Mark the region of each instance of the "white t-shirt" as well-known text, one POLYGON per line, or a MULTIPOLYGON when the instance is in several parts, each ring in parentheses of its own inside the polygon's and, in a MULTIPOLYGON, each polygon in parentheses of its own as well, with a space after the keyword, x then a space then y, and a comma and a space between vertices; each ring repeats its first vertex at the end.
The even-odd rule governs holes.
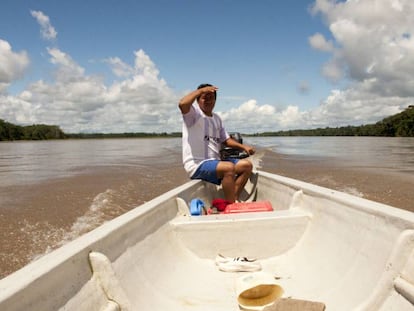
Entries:
POLYGON ((182 138, 183 154, 182 153, 184 168, 190 177, 194 174, 198 167, 203 161, 213 159, 220 160, 220 154, 221 144, 230 137, 224 127, 221 119, 217 114, 213 113, 212 117, 205 115, 203 111, 199 108, 198 104, 193 104, 189 112, 183 115, 183 134, 182 138))

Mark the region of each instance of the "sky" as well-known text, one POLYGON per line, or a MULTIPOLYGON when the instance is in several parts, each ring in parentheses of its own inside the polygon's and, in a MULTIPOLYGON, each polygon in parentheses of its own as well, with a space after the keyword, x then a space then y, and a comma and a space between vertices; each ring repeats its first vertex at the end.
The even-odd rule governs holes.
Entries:
POLYGON ((215 110, 222 118, 228 132, 256 133, 282 130, 369 124, 402 111, 414 102, 414 1, 410 0, 297 0, 293 1, 283 0, 213 0, 209 1, 189 0, 75 0, 67 1, 45 0, 1 0, 0 5, 0 119, 19 125, 44 124, 57 125, 67 133, 180 132, 182 127, 182 118, 178 106, 179 99, 202 83, 211 83, 219 88, 215 110))

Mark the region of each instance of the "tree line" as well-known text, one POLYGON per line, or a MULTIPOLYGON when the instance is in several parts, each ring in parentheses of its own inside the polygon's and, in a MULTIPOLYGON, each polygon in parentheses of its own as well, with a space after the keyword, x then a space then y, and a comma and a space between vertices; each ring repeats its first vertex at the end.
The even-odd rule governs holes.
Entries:
POLYGON ((54 125, 36 124, 28 126, 21 126, 10 123, 0 119, 0 141, 21 140, 37 140, 60 139, 89 139, 96 138, 94 139, 105 138, 139 138, 152 137, 150 138, 159 137, 182 137, 180 132, 167 133, 165 132, 159 133, 153 133, 139 132, 135 133, 131 132, 123 133, 73 133, 75 134, 68 133, 64 133, 58 126, 54 125))
POLYGON ((332 128, 331 127, 311 129, 299 129, 283 131, 257 133, 252 136, 384 136, 393 137, 397 136, 402 137, 414 137, 414 106, 410 106, 402 112, 386 118, 374 124, 363 125, 359 126, 347 126, 332 128))
MULTIPOLYGON (((374 124, 363 125, 359 126, 347 126, 332 128, 328 127, 324 128, 310 129, 300 129, 284 131, 256 133, 252 135, 245 134, 245 136, 397 136, 414 137, 414 106, 410 106, 402 112, 386 118, 374 124)), ((168 133, 164 132, 160 133, 147 133, 143 132, 135 133, 130 132, 126 133, 111 133, 107 134, 99 133, 89 133, 67 134, 62 131, 58 126, 41 124, 26 126, 15 125, 0 119, 0 141, 11 140, 37 140, 75 138, 75 139, 98 138, 115 138, 170 137, 181 137, 182 133, 178 132, 168 133)))
POLYGON ((38 140, 57 139, 61 139, 66 138, 65 134, 58 126, 52 125, 38 124, 26 126, 21 126, 10 123, 0 119, 0 141, 13 140, 38 140))
POLYGON ((145 138, 166 137, 181 137, 181 133, 179 132, 168 133, 166 132, 158 133, 152 132, 154 133, 140 132, 126 132, 124 133, 84 133, 70 134, 66 134, 67 139, 68 138, 79 139, 90 139, 95 138, 93 139, 106 138, 145 138))

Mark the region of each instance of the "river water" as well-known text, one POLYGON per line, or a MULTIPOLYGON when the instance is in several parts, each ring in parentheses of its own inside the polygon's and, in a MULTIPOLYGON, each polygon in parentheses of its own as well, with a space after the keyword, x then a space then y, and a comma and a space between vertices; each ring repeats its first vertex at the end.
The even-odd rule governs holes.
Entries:
MULTIPOLYGON (((34 183, 53 178, 58 178, 80 174, 95 167, 110 166, 124 166, 139 169, 149 165, 154 166, 167 164, 171 161, 175 161, 181 150, 181 139, 175 138, 157 139, 119 139, 75 140, 7 142, 0 143, 0 186, 19 185, 34 183)), ((404 173, 414 173, 414 138, 360 137, 246 137, 244 142, 282 154, 312 157, 329 158, 348 166, 384 169, 404 173)))
MULTIPOLYGON (((113 139, 0 142, 0 277, 6 276, 29 262, 77 237, 107 221, 189 180, 181 165, 181 138, 142 138, 136 139, 113 139)), ((346 191, 362 196, 398 204, 402 196, 406 199, 400 203, 403 209, 414 200, 414 194, 411 190, 414 183, 414 138, 334 137, 245 137, 244 142, 256 147, 263 169, 346 191), (388 180, 388 185, 382 180, 388 180)))
POLYGON ((414 174, 414 138, 400 137, 255 137, 252 142, 260 146, 269 148, 274 151, 285 154, 324 158, 328 158, 338 163, 342 162, 343 166, 383 169, 400 173, 414 174))

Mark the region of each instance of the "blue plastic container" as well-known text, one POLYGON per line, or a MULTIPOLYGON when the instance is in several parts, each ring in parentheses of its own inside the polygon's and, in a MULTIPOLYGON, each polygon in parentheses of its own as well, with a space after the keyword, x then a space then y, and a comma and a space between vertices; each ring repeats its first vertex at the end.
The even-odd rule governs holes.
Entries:
POLYGON ((204 203, 201 199, 197 198, 192 200, 191 199, 190 206, 190 211, 191 215, 195 216, 202 215, 202 211, 204 207, 204 203))

